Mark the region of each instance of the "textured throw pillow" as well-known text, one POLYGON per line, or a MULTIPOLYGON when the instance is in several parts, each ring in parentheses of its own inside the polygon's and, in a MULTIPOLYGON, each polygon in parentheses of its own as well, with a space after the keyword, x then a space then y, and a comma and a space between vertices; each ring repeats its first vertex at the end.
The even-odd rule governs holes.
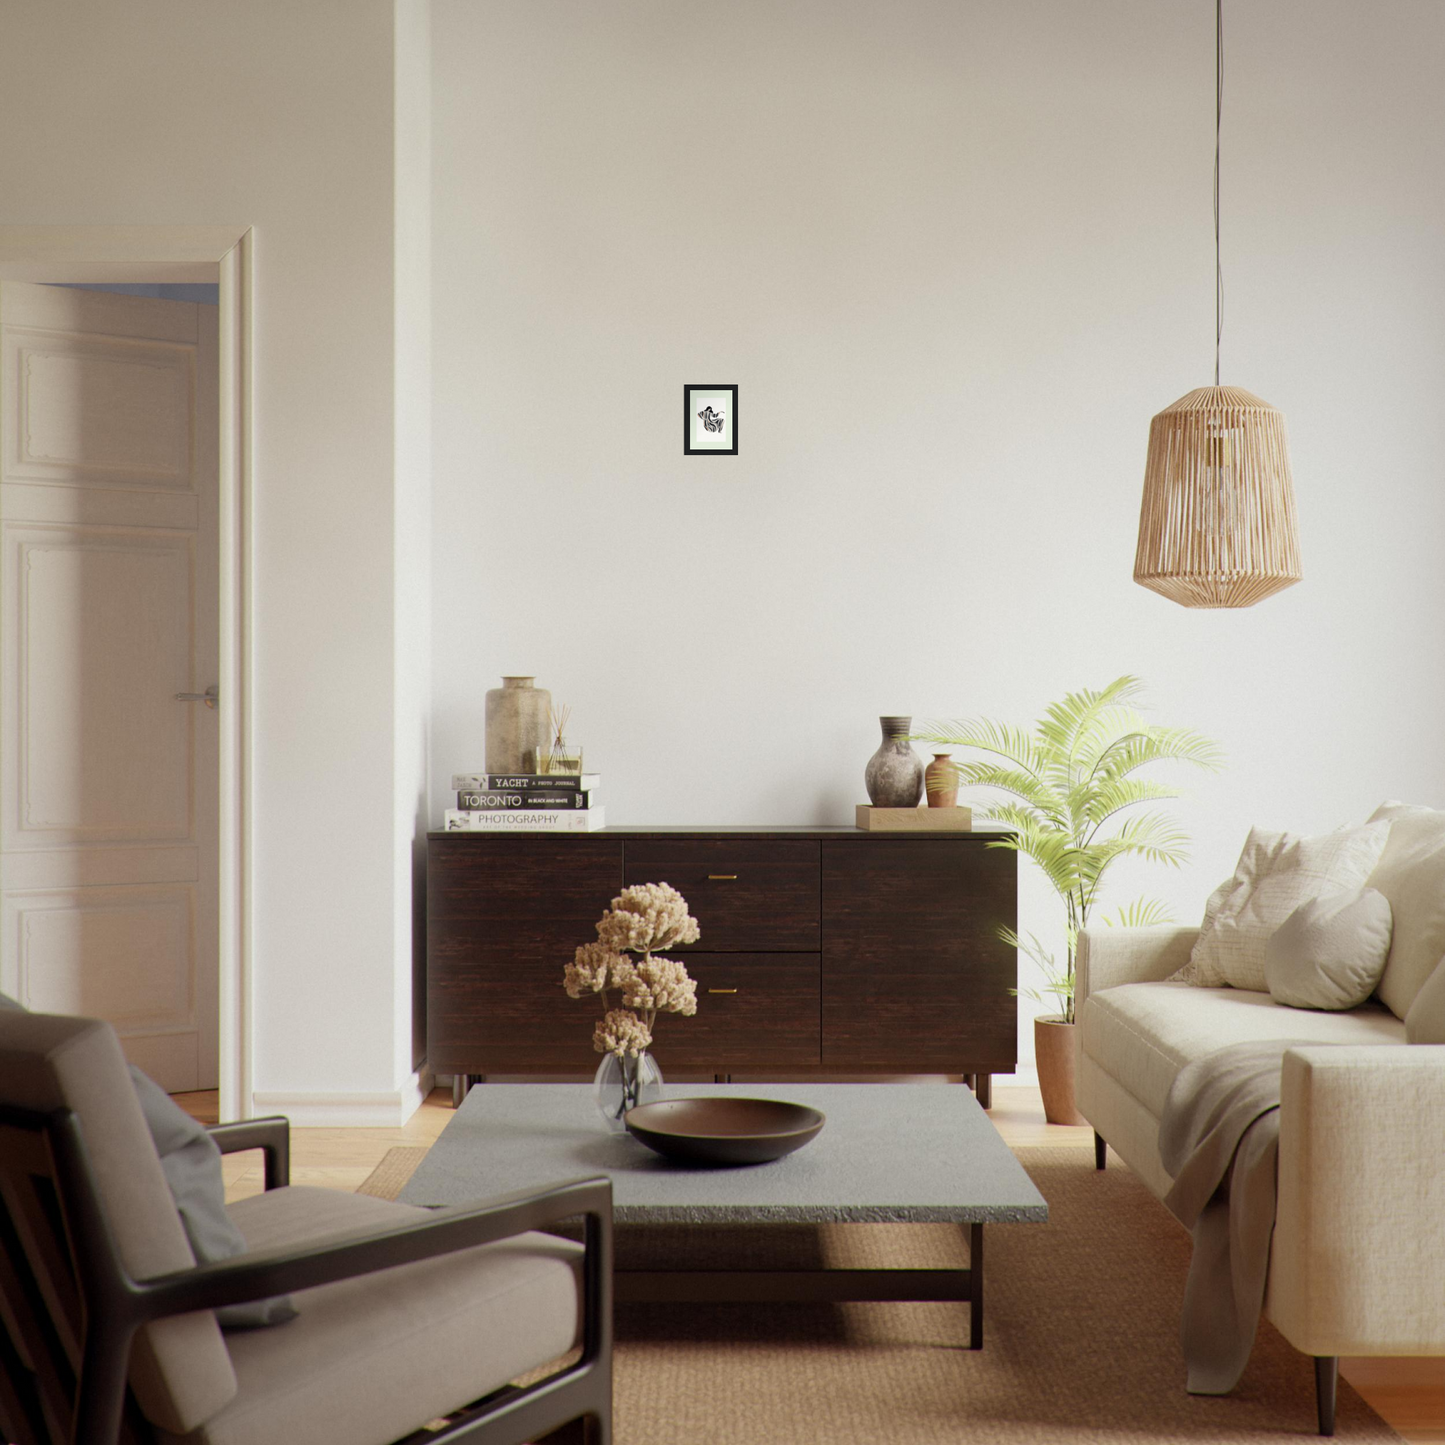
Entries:
POLYGON ((1251 829, 1234 875, 1209 898, 1202 928, 1188 964, 1174 976, 1174 980, 1209 987, 1227 986, 1262 992, 1267 991, 1265 956, 1269 939, 1299 905, 1314 898, 1360 888, 1378 861, 1388 836, 1389 823, 1379 822, 1313 837, 1251 829))
POLYGON ((1391 831, 1384 851, 1368 883, 1390 899, 1394 921, 1391 949, 1378 989, 1380 999, 1398 1017, 1404 1019, 1417 995, 1445 953, 1445 812, 1388 801, 1377 810, 1370 821, 1388 821, 1391 831))
POLYGON ((1296 1008, 1336 1010, 1350 1009, 1364 1002, 1376 988, 1388 954, 1391 936, 1391 912, 1388 900, 1376 890, 1367 888, 1307 901, 1296 908, 1268 941, 1266 952, 1266 978, 1270 994, 1277 1002, 1296 1008))
POLYGON ((1445 959, 1442 959, 1416 996, 1404 1019, 1407 1041, 1413 1044, 1445 1044, 1445 959))
MULTIPOLYGON (((204 1127, 179 1107, 159 1085, 132 1064, 129 1071, 189 1243, 198 1264, 218 1262, 246 1252, 246 1241, 224 1208, 224 1186, 220 1151, 204 1127)), ((218 1308, 214 1313, 222 1328, 252 1328, 280 1323, 296 1317, 297 1309, 289 1297, 279 1297, 218 1308)))

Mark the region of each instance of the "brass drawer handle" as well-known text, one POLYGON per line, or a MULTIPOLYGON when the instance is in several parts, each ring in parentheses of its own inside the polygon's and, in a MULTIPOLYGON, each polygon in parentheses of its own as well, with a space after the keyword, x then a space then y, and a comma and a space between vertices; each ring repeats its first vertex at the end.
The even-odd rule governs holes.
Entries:
POLYGON ((707 876, 709 881, 737 881, 738 875, 734 874, 709 874, 707 876))
POLYGON ((710 988, 706 991, 710 994, 737 994, 739 990, 736 988, 710 988))

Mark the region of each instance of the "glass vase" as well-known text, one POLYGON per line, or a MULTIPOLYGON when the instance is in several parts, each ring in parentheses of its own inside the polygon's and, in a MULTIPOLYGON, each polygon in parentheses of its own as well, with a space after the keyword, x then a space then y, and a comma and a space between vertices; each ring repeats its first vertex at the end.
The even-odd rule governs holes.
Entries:
POLYGON ((619 1056, 610 1052, 604 1055, 594 1078, 594 1096, 599 1113, 608 1128, 616 1132, 625 1131, 624 1116, 629 1109, 662 1098, 664 1077, 657 1063, 650 1053, 645 1051, 640 1054, 619 1056))

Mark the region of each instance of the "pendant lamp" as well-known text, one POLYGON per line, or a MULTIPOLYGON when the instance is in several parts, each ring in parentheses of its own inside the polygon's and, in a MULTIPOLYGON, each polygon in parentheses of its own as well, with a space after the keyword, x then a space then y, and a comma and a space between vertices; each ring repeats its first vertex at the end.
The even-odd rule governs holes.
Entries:
POLYGON ((1216 266, 1216 347, 1214 385, 1193 390, 1156 415, 1151 423, 1133 580, 1189 608, 1237 608, 1249 606, 1301 579, 1294 495, 1283 414, 1248 391, 1218 384, 1223 292, 1220 258, 1220 139, 1223 86, 1222 0, 1216 0, 1216 137, 1214 183, 1216 266))

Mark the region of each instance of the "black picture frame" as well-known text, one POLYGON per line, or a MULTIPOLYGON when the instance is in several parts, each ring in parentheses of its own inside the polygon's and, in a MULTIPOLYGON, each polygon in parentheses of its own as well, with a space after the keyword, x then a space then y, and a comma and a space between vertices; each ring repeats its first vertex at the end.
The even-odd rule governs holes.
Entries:
POLYGON ((718 455, 738 456, 738 386, 734 384, 711 385, 684 384, 683 408, 684 455, 692 456, 718 455), (714 418, 721 423, 716 429, 711 423, 714 418), (714 434, 718 444, 708 444, 714 434))

